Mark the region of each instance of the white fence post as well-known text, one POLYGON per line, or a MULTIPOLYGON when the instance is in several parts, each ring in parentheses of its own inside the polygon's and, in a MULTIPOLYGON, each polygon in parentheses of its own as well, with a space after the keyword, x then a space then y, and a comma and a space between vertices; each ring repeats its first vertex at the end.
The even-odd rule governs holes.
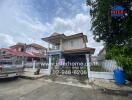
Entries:
POLYGON ((50 54, 49 59, 48 70, 49 76, 51 73, 51 58, 52 56, 50 54))
POLYGON ((22 67, 24 67, 24 61, 22 61, 22 67))
POLYGON ((34 59, 33 64, 33 70, 35 70, 36 61, 34 59))
POLYGON ((88 77, 89 79, 90 77, 90 63, 89 54, 86 54, 87 67, 88 77))

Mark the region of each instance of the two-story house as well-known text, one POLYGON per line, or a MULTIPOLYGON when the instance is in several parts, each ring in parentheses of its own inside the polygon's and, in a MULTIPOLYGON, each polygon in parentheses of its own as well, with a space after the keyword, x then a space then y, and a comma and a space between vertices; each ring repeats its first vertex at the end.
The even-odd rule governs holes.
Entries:
POLYGON ((40 61, 46 61, 47 49, 44 47, 38 44, 33 43, 31 44, 27 44, 29 45, 22 43, 16 43, 18 44, 14 45, 9 48, 1 48, 0 51, 0 63, 13 63, 11 62, 16 63, 22 63, 22 61, 30 61, 34 60, 38 61, 42 60, 40 61))
MULTIPOLYGON (((36 58, 32 58, 36 60, 41 59, 45 59, 46 58, 47 50, 46 48, 38 44, 34 43, 30 44, 18 43, 17 44, 10 47, 11 49, 15 51, 27 53, 35 57, 36 58)), ((32 60, 31 56, 30 58, 29 56, 29 60, 32 60)))
POLYGON ((51 36, 44 38, 41 39, 44 40, 46 42, 48 42, 48 52, 47 50, 48 55, 52 57, 52 61, 56 62, 57 63, 59 59, 63 59, 61 58, 65 59, 65 62, 84 62, 85 64, 86 60, 85 54, 94 54, 95 49, 94 48, 90 48, 86 46, 86 44, 88 41, 87 36, 82 33, 74 34, 75 35, 66 36, 65 34, 53 33, 51 36))
POLYGON ((47 51, 48 50, 44 47, 40 45, 33 43, 28 45, 27 44, 25 51, 25 52, 36 55, 37 56, 42 57, 46 57, 47 51))

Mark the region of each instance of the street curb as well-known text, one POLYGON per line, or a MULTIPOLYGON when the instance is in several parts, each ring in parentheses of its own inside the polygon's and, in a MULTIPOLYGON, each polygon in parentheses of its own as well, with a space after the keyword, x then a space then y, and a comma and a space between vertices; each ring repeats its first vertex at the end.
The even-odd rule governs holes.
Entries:
POLYGON ((94 89, 106 94, 113 95, 118 95, 123 96, 132 97, 132 91, 122 90, 117 90, 105 88, 94 84, 92 85, 94 89), (96 87, 96 88, 95 89, 95 87, 96 87))
POLYGON ((116 90, 104 88, 100 88, 102 89, 98 89, 103 93, 104 93, 112 95, 116 95, 127 96, 132 97, 132 91, 122 90, 116 90))

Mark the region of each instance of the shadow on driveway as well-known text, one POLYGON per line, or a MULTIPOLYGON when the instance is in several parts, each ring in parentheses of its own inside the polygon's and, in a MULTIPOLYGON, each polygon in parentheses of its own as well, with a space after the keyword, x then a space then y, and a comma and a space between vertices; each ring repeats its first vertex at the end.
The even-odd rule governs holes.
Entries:
POLYGON ((5 83, 15 81, 17 81, 21 79, 18 77, 13 77, 11 78, 0 78, 0 84, 3 83, 5 83))

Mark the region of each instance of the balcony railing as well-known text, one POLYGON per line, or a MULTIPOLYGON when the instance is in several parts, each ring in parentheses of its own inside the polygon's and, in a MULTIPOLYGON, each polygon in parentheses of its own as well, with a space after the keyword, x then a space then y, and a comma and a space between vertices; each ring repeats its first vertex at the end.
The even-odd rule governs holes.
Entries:
POLYGON ((57 51, 61 50, 60 47, 60 45, 56 45, 58 46, 51 46, 53 47, 49 48, 49 51, 57 51))

